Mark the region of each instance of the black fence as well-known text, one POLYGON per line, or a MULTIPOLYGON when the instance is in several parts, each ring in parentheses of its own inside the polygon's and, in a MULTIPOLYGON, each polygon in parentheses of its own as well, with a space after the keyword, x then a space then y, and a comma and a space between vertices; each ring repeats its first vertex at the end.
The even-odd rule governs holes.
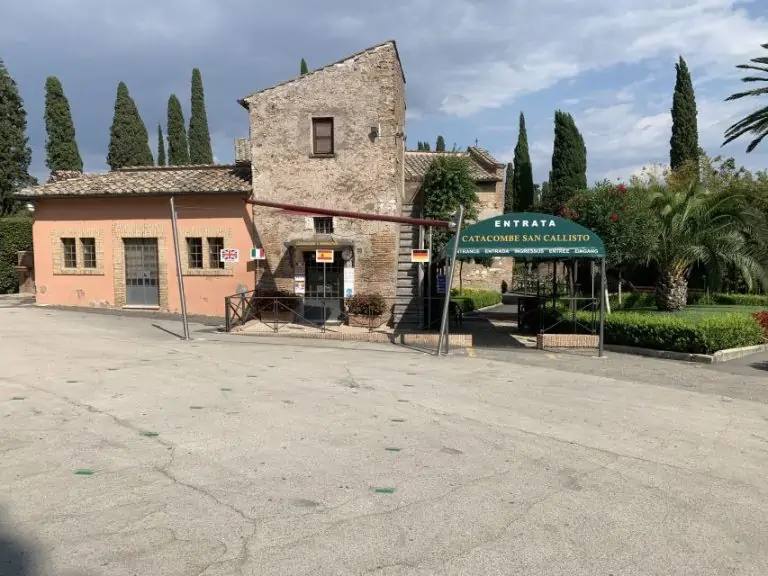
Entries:
MULTIPOLYGON (((350 309, 348 300, 333 298, 316 298, 292 295, 266 295, 252 291, 232 295, 225 298, 225 330, 228 332, 251 321, 258 321, 275 332, 297 325, 316 328, 320 331, 339 331, 343 325, 374 331, 378 330, 413 331, 437 331, 440 327, 445 297, 381 298, 383 306, 360 313, 354 313, 350 309)), ((449 305, 449 321, 452 329, 461 328, 463 323, 463 309, 468 308, 463 301, 467 298, 453 296, 449 305)))

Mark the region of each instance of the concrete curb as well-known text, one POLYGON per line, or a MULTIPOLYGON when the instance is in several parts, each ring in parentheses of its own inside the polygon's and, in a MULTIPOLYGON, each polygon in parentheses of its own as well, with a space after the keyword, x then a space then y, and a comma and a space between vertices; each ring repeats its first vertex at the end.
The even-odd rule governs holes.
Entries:
POLYGON ((729 349, 718 351, 713 354, 713 362, 716 363, 727 362, 732 360, 739 359, 754 354, 768 351, 768 344, 764 344, 760 345, 750 346, 745 347, 729 349))
POLYGON ((611 352, 641 356, 646 357, 684 361, 697 363, 712 364, 714 359, 711 355, 683 353, 678 352, 649 349, 635 347, 614 345, 605 345, 604 349, 611 352))
POLYGON ((618 353, 635 355, 656 358, 683 361, 695 363, 708 364, 722 363, 742 358, 757 353, 768 351, 768 343, 763 345, 749 346, 718 351, 711 355, 684 353, 641 348, 615 345, 606 345, 604 350, 618 353))

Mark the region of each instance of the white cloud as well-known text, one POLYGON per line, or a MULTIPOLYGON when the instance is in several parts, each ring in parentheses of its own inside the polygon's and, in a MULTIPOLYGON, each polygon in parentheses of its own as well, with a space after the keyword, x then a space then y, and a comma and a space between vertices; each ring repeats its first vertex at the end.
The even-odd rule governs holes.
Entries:
MULTIPOLYGON (((456 23, 456 34, 468 34, 471 27, 478 34, 515 39, 508 50, 496 49, 480 60, 455 67, 445 80, 442 110, 450 115, 467 116, 484 109, 500 107, 521 95, 544 89, 588 71, 605 69, 616 65, 662 58, 668 63, 680 53, 687 57, 691 68, 706 70, 709 76, 733 75, 733 65, 748 58, 768 36, 768 21, 751 18, 731 0, 649 0, 638 6, 637 0, 595 0, 578 3, 543 2, 532 4, 521 1, 501 3, 496 10, 486 10, 483 20, 463 19, 456 23)), ((467 5, 462 0, 453 0, 450 5, 467 5)), ((630 94, 624 94, 625 99, 631 99, 630 94)))

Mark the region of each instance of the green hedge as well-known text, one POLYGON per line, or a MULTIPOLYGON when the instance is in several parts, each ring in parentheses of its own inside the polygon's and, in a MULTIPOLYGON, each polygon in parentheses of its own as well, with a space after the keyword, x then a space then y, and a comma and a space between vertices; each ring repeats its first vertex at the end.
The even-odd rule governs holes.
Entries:
POLYGON ((707 304, 730 306, 768 306, 768 296, 759 294, 709 294, 700 298, 697 303, 702 305, 707 304))
MULTIPOLYGON (((768 306, 768 296, 760 294, 719 294, 689 293, 688 305, 710 305, 733 306, 768 306)), ((618 304, 618 296, 614 294, 609 297, 611 310, 632 310, 646 308, 654 308, 656 304, 655 293, 639 292, 631 292, 622 294, 622 305, 618 304)))
POLYGON ((764 340, 761 328, 755 319, 747 314, 729 314, 705 317, 678 316, 670 313, 652 314, 642 314, 630 312, 620 312, 609 315, 605 318, 605 342, 610 344, 689 353, 711 354, 719 350, 761 344, 764 340))
POLYGON ((451 297, 461 308, 464 313, 499 304, 502 300, 502 295, 498 292, 483 290, 465 289, 460 292, 458 289, 451 289, 451 297))
POLYGON ((0 294, 18 292, 18 281, 14 267, 18 262, 17 251, 28 250, 32 248, 32 219, 27 217, 9 217, 0 219, 0 294))

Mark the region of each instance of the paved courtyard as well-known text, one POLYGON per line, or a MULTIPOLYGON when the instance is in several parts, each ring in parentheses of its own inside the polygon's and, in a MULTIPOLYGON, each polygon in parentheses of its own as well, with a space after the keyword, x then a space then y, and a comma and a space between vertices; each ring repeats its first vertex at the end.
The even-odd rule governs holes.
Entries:
POLYGON ((443 359, 393 346, 222 335, 193 324, 194 342, 181 342, 170 333, 180 329, 175 322, 24 307, 0 307, 0 572, 3 576, 298 575, 498 575, 597 576, 768 575, 768 372, 745 365, 734 370, 615 356, 604 360, 523 350, 475 350, 443 359))

